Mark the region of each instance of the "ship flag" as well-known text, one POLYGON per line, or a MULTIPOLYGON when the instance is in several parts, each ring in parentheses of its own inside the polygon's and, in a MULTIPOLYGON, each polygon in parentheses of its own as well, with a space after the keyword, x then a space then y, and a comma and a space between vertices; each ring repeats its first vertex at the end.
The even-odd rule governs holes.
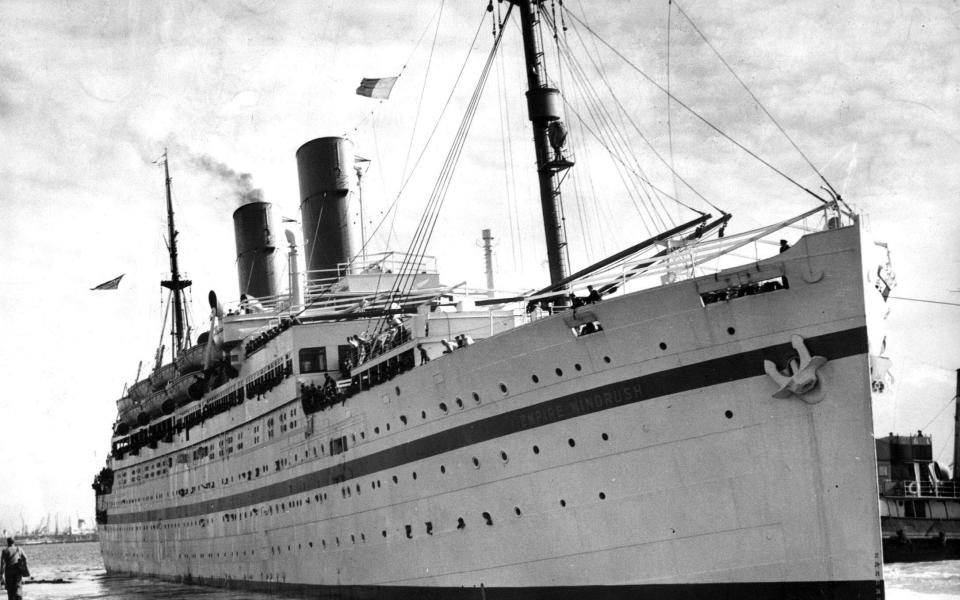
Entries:
POLYGON ((114 290, 118 289, 121 280, 125 274, 121 274, 121 275, 115 278, 100 284, 90 289, 93 290, 114 290))
POLYGON ((388 99, 394 85, 399 77, 386 77, 384 78, 363 78, 360 85, 356 90, 356 94, 376 99, 388 99))

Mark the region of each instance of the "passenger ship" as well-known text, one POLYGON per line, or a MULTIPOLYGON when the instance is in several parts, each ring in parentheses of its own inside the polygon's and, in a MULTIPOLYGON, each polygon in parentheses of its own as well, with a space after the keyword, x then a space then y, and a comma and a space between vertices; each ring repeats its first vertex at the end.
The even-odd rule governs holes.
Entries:
POLYGON ((696 277, 695 267, 776 232, 796 219, 738 235, 721 235, 730 215, 703 215, 571 276, 565 272, 556 224, 557 175, 573 164, 548 137, 559 116, 558 92, 539 77, 538 3, 515 0, 530 64, 529 111, 534 130, 550 257, 551 285, 524 297, 477 299, 443 284, 432 260, 418 252, 356 257, 348 215, 356 194, 351 143, 343 138, 318 138, 297 150, 303 228, 305 239, 306 286, 301 290, 296 243, 290 243, 290 290, 278 293, 270 204, 244 204, 234 214, 241 302, 227 307, 210 292, 210 329, 191 345, 182 323, 183 296, 167 174, 170 244, 174 358, 137 382, 120 398, 109 459, 94 481, 101 546, 107 572, 218 586, 352 598, 877 598, 883 595, 870 367, 886 308, 889 262, 837 196, 800 217, 822 217, 823 225, 775 256, 696 277), (627 292, 635 276, 660 278, 662 285, 627 292), (600 293, 582 301, 588 283, 600 293))

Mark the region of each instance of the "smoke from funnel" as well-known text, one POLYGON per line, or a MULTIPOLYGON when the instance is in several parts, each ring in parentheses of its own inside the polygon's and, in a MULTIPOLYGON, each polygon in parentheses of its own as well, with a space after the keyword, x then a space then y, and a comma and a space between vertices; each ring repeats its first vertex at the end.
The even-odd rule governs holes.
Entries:
POLYGON ((251 202, 263 202, 263 191, 259 188, 254 188, 252 182, 252 174, 244 172, 239 173, 223 163, 207 155, 196 155, 191 157, 196 166, 226 183, 232 190, 236 197, 238 207, 251 202))

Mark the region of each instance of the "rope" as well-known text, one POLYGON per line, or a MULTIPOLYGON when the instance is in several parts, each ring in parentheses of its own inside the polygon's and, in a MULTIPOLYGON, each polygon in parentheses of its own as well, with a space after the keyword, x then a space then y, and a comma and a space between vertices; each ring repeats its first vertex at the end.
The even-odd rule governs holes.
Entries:
MULTIPOLYGON (((407 58, 404 62, 397 76, 398 81, 406 69, 409 62, 418 48, 427 32, 429 25, 433 20, 433 15, 431 17, 407 58)), ((380 100, 376 104, 354 127, 349 130, 355 132, 369 119, 374 116, 377 109, 383 104, 384 100, 380 100)), ((437 11, 433 12, 435 17, 443 5, 443 0, 441 0, 441 4, 437 11)), ((346 131, 343 137, 348 137, 346 131)))
MULTIPOLYGON (((461 79, 470 56, 471 51, 479 36, 485 15, 481 19, 474 36, 468 46, 468 51, 460 70, 434 126, 414 164, 406 178, 402 183, 394 199, 368 239, 372 239, 383 225, 387 218, 395 210, 402 195, 418 166, 433 138, 456 90, 461 79)), ((366 244, 364 244, 361 250, 366 249, 366 244)))
POLYGON ((804 191, 824 204, 831 204, 828 200, 801 184, 733 138, 663 87, 631 61, 602 38, 574 14, 570 13, 571 18, 579 23, 618 57, 638 73, 652 85, 666 95, 696 118, 725 139, 773 171, 798 188, 804 191))
POLYGON ((677 2, 677 9, 683 16, 731 74, 749 95, 792 146, 826 185, 830 193, 835 196, 840 196, 833 187, 788 134, 785 130, 755 95, 693 21, 677 2))
POLYGON ((673 175, 674 193, 679 198, 679 190, 677 184, 677 176, 675 168, 675 161, 672 129, 671 112, 671 105, 672 101, 669 95, 670 88, 671 62, 671 36, 672 0, 668 0, 668 9, 666 31, 666 88, 668 93, 666 114, 667 118, 668 140, 670 160, 669 168, 673 175))
POLYGON ((953 306, 960 306, 960 303, 955 303, 951 302, 930 300, 926 299, 912 298, 893 296, 889 296, 889 298, 899 300, 911 301, 918 302, 935 304, 953 306))
MULTIPOLYGON (((479 101, 493 65, 502 37, 503 29, 501 28, 484 66, 480 79, 475 87, 466 111, 447 156, 423 214, 399 269, 399 274, 388 296, 388 306, 397 299, 408 295, 416 279, 416 271, 410 268, 414 263, 421 261, 435 229, 453 174, 460 157, 479 105, 479 101)), ((505 18, 507 20, 512 9, 512 4, 505 18)), ((375 326, 379 328, 383 320, 375 326)))
POLYGON ((411 131, 407 152, 405 158, 403 170, 401 172, 401 181, 406 174, 409 161, 423 100, 425 94, 425 90, 431 67, 440 25, 445 0, 441 0, 439 11, 433 38, 427 63, 420 94, 417 105, 413 127, 411 131))

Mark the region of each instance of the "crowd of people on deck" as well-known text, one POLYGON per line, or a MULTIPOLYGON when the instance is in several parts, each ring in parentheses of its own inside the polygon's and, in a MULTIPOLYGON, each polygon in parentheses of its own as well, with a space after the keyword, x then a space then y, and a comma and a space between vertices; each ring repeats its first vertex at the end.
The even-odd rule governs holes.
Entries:
POLYGON ((312 383, 308 384, 301 384, 301 401, 305 413, 310 414, 342 402, 346 400, 346 395, 341 392, 336 382, 329 374, 325 374, 324 381, 320 386, 312 383))
POLYGON ((388 328, 375 336, 371 336, 368 331, 348 337, 347 342, 353 349, 353 355, 349 362, 348 369, 359 365, 370 359, 383 354, 392 349, 407 342, 411 339, 411 332, 403 323, 399 316, 394 315, 388 328))
POLYGON ((244 345, 245 354, 248 355, 263 347, 270 341, 278 336, 292 325, 298 322, 297 316, 281 317, 277 325, 273 326, 266 330, 255 336, 244 345))

